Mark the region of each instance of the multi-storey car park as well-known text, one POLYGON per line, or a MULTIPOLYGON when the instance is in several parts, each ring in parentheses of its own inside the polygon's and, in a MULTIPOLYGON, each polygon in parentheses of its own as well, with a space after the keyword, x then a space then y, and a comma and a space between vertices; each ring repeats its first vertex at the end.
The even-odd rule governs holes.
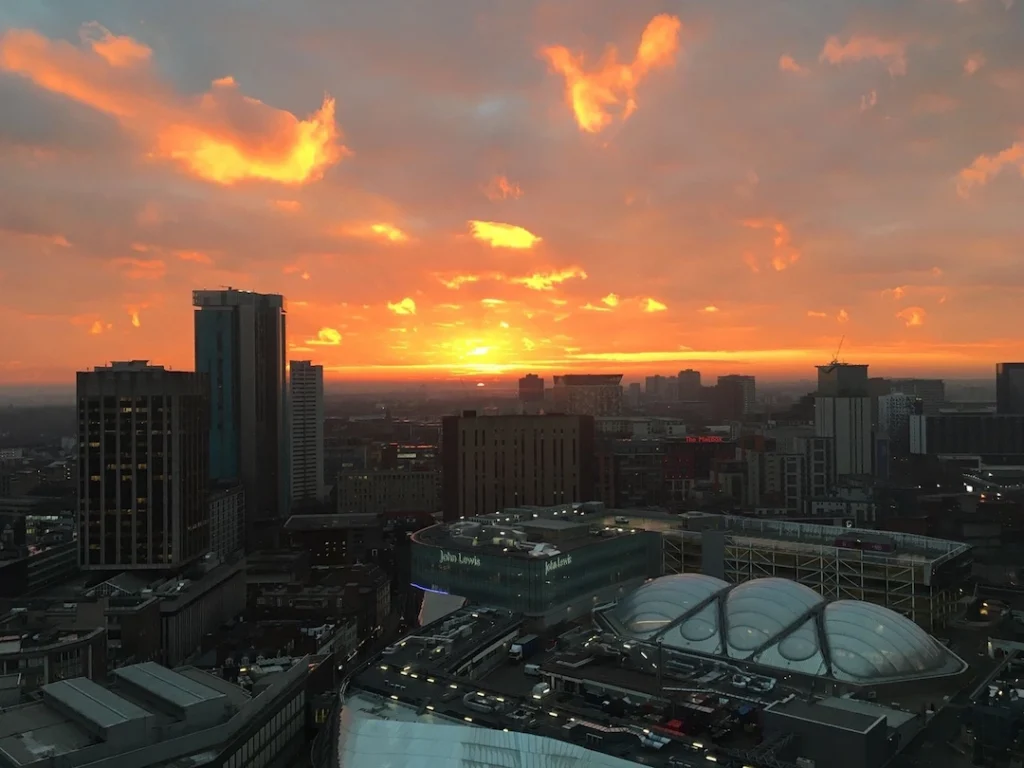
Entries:
MULTIPOLYGON (((724 646, 715 653, 695 652, 683 641, 667 643, 668 632, 683 638, 701 623, 700 606, 689 602, 707 576, 656 578, 616 605, 598 606, 593 614, 528 641, 523 616, 502 608, 467 606, 423 627, 373 657, 346 677, 327 726, 318 736, 311 755, 314 768, 418 768, 534 765, 538 768, 708 768, 795 768, 812 764, 841 768, 881 768, 930 724, 934 706, 964 686, 966 664, 911 622, 880 607, 868 606, 881 628, 876 638, 867 622, 860 632, 811 615, 829 639, 850 638, 860 645, 834 643, 823 646, 831 662, 823 667, 801 662, 791 667, 740 652, 745 630, 760 627, 790 658, 800 657, 808 638, 779 619, 785 606, 764 605, 750 621, 723 582, 706 592, 727 618, 724 646), (893 675, 886 665, 895 651, 906 661, 893 675), (661 630, 666 638, 649 642, 661 630)), ((811 590, 792 583, 779 585, 779 594, 796 599, 811 590)), ((788 619, 803 615, 793 599, 788 619)), ((844 615, 857 606, 840 606, 844 615)))
MULTIPOLYGON (((765 577, 780 577, 804 584, 830 600, 858 600, 882 605, 904 615, 931 632, 944 626, 954 611, 972 564, 969 544, 914 535, 732 516, 691 513, 683 516, 683 527, 663 530, 663 574, 702 573, 734 584, 765 577)), ((644 525, 638 518, 634 525, 644 525)))

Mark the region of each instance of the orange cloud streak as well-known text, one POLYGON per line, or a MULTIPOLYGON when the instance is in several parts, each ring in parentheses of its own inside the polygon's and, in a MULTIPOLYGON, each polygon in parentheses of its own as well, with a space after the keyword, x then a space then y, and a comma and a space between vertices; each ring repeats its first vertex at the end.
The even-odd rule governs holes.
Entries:
MULTIPOLYGON (((342 340, 342 334, 337 330, 330 327, 322 327, 317 333, 317 338, 306 340, 305 344, 312 346, 337 346, 341 344, 342 340)), ((300 348, 294 348, 296 352, 300 348)))
POLYGON ((805 67, 801 65, 791 56, 787 54, 783 54, 778 61, 778 69, 781 71, 801 75, 805 75, 810 71, 805 67))
POLYGON ((664 303, 652 298, 645 298, 643 305, 643 311, 649 313, 653 313, 666 311, 667 307, 664 303))
POLYGON ((845 44, 836 36, 829 37, 819 57, 820 61, 836 65, 846 63, 854 63, 873 59, 883 62, 892 76, 905 75, 907 70, 906 51, 906 41, 885 39, 873 36, 860 36, 854 35, 845 44))
POLYGON ((672 65, 680 46, 679 38, 682 25, 677 17, 664 14, 654 17, 644 30, 639 47, 631 64, 619 64, 617 49, 609 45, 595 71, 585 71, 583 54, 574 54, 561 45, 543 48, 540 54, 548 63, 550 69, 564 77, 566 86, 565 97, 581 130, 597 134, 615 120, 614 109, 621 120, 626 120, 637 108, 636 87, 651 70, 672 65))
POLYGON ((191 175, 226 186, 253 178, 285 184, 300 184, 319 179, 325 169, 348 153, 339 142, 334 100, 326 96, 320 108, 305 120, 241 94, 232 77, 214 80, 211 89, 197 98, 187 98, 175 93, 157 78, 149 66, 151 49, 129 38, 116 38, 105 32, 98 40, 89 37, 97 27, 88 24, 83 31, 84 47, 48 39, 31 30, 10 30, 0 37, 0 70, 27 78, 39 87, 64 96, 111 116, 148 145, 150 157, 175 161, 191 175))
POLYGON ((604 304, 611 308, 617 307, 620 302, 620 299, 618 295, 614 293, 610 293, 601 299, 604 304))
MULTIPOLYGON (((763 219, 752 219, 741 222, 744 227, 752 229, 760 229, 771 228, 775 233, 773 243, 775 252, 771 261, 773 268, 777 271, 782 271, 798 261, 801 254, 793 245, 790 231, 784 223, 776 219, 770 218, 763 219)), ((753 271, 758 272, 756 258, 751 254, 745 254, 744 258, 753 271)))
POLYGON ((388 309, 397 315, 415 315, 417 310, 416 302, 413 299, 406 297, 395 303, 389 302, 386 304, 388 309))
POLYGON ((475 239, 488 243, 492 248, 530 249, 541 242, 542 238, 521 227, 505 223, 473 220, 467 222, 472 235, 475 239))
POLYGON ((491 180, 485 189, 485 194, 491 201, 498 201, 506 199, 517 199, 521 197, 523 193, 519 185, 509 181, 504 175, 500 175, 491 180))
POLYGON ((135 280, 155 280, 163 278, 166 273, 166 264, 161 260, 157 259, 149 260, 137 259, 125 257, 114 259, 111 264, 122 271, 129 278, 135 280))
POLYGON ((588 274, 581 268, 573 266, 553 272, 541 273, 535 273, 527 276, 510 278, 510 282, 521 285, 536 291, 548 291, 553 290, 554 286, 573 278, 586 279, 588 274))
POLYGON ((958 194, 965 199, 974 187, 983 186, 1008 167, 1016 167, 1020 174, 1024 177, 1024 141, 1018 141, 1006 149, 993 155, 981 155, 976 158, 969 167, 961 170, 957 176, 956 185, 958 194))
POLYGON ((896 313, 896 317, 904 321, 906 327, 918 327, 924 324, 926 316, 926 312, 923 308, 914 306, 915 307, 908 307, 896 313))

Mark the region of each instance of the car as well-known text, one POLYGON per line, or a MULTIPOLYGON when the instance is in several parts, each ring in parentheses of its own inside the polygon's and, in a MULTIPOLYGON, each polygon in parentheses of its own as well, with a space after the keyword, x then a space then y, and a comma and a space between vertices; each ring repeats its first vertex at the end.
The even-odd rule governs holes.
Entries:
POLYGON ((623 516, 617 516, 614 520, 615 523, 621 525, 628 525, 630 522, 630 518, 623 516))

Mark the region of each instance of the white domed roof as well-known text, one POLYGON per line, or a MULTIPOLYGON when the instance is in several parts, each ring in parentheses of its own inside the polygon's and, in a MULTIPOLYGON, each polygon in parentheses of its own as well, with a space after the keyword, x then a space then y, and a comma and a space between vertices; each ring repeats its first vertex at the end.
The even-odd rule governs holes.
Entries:
POLYGON ((722 580, 701 574, 688 573, 665 576, 646 583, 620 601, 613 611, 613 617, 630 635, 638 638, 650 636, 659 632, 672 622, 683 616, 714 595, 729 590, 729 584, 722 580))
POLYGON ((963 662, 910 620, 882 606, 848 599, 829 603, 819 594, 804 585, 781 578, 756 579, 733 586, 719 579, 701 574, 680 574, 654 579, 624 598, 605 615, 616 632, 624 636, 678 650, 750 661, 756 664, 806 675, 829 676, 839 680, 863 683, 922 676, 954 674, 966 668, 963 662))
POLYGON ((902 615, 881 606, 860 601, 842 600, 829 604, 824 613, 824 627, 828 641, 834 677, 853 681, 906 676, 930 672, 942 667, 948 655, 946 649, 917 625, 902 615))
POLYGON ((799 583, 779 578, 763 578, 742 583, 729 591, 726 600, 726 617, 730 655, 739 658, 745 658, 778 636, 800 619, 808 617, 808 612, 825 601, 820 594, 799 583))

